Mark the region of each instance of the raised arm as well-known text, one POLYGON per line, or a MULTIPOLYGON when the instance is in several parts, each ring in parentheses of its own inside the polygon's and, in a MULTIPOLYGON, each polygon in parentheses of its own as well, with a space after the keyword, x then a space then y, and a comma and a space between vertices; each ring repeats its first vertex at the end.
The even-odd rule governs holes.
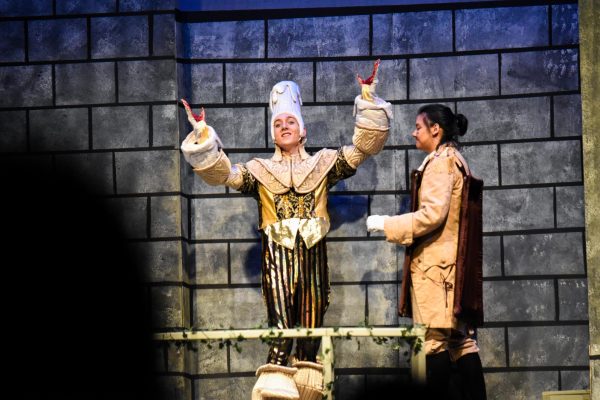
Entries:
POLYGON ((182 143, 181 148, 185 159, 193 168, 194 172, 200 176, 204 181, 210 185, 225 185, 237 190, 244 192, 252 192, 255 182, 244 166, 240 164, 231 165, 230 161, 222 150, 223 144, 212 127, 206 124, 205 119, 205 114, 203 108, 199 115, 193 113, 188 103, 182 99, 189 121, 193 128, 192 132, 189 133, 182 143))
POLYGON ((377 96, 375 92, 378 83, 377 74, 379 66, 379 59, 374 64, 373 74, 368 78, 363 80, 359 75, 357 78, 361 86, 361 94, 356 97, 354 105, 353 116, 355 116, 355 125, 353 139, 352 138, 353 145, 343 146, 342 150, 345 158, 349 165, 355 169, 368 157, 379 153, 383 147, 387 139, 389 131, 389 120, 393 118, 392 105, 377 96))

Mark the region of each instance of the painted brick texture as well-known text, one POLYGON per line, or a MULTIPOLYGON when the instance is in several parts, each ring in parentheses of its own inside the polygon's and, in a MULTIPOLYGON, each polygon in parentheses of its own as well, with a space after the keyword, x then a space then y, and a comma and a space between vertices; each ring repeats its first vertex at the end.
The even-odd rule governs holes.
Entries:
MULTIPOLYGON (((251 328, 266 323, 266 311, 260 291, 260 248, 256 200, 223 187, 206 185, 191 170, 179 152, 180 142, 191 129, 178 99, 185 98, 197 109, 205 106, 208 123, 216 129, 232 162, 245 162, 254 157, 269 157, 274 150, 269 127, 268 93, 279 80, 295 80, 301 88, 309 152, 351 144, 353 130, 352 103, 359 90, 355 75, 368 76, 374 59, 382 57, 378 94, 393 103, 394 117, 385 150, 362 164, 355 176, 332 187, 328 205, 332 224, 327 246, 332 287, 331 302, 325 318, 325 326, 359 325, 390 326, 409 322, 396 315, 404 249, 366 231, 365 221, 368 214, 392 215, 408 211, 408 175, 424 159, 411 136, 419 106, 441 102, 470 119, 462 151, 474 174, 484 179, 484 291, 485 325, 477 332, 490 399, 537 399, 543 390, 578 389, 587 384, 587 290, 581 144, 577 5, 544 3, 530 6, 499 5, 450 9, 434 5, 366 10, 364 14, 348 15, 344 8, 324 13, 296 10, 284 18, 268 13, 258 19, 239 20, 234 12, 217 21, 183 13, 176 17, 173 0, 136 0, 0 2, 0 30, 5 38, 0 45, 0 161, 41 159, 58 174, 75 170, 112 209, 144 266, 144 278, 156 331, 189 328, 251 328)), ((171 399, 246 399, 255 381, 254 371, 267 355, 264 343, 245 341, 241 352, 200 346, 197 352, 171 345, 156 352, 171 399)), ((398 382, 409 367, 403 354, 369 340, 336 340, 339 396, 364 392, 381 382, 398 382)))

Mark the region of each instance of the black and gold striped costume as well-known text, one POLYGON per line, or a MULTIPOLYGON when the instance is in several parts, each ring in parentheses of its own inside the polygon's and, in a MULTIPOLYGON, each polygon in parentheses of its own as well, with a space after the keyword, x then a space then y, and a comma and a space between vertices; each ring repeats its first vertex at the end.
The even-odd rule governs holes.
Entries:
MULTIPOLYGON (((291 328, 298 326, 310 328, 321 327, 329 302, 330 286, 325 235, 329 229, 329 217, 327 211, 327 191, 340 180, 354 175, 356 171, 348 162, 341 150, 323 150, 316 155, 317 160, 301 184, 287 188, 272 182, 272 175, 258 162, 253 160, 245 165, 236 165, 243 179, 239 192, 253 195, 258 202, 262 244, 262 293, 267 306, 270 327, 291 328)), ((267 362, 285 366, 293 346, 293 339, 278 339, 270 348, 267 362)), ((299 360, 315 361, 321 339, 297 339, 296 356, 299 360)), ((295 164, 290 162, 290 169, 295 164)))

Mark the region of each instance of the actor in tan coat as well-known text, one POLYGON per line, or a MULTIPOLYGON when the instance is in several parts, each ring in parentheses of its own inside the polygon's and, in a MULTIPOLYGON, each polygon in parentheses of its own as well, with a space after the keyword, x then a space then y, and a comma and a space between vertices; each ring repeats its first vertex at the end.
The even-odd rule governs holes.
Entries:
POLYGON ((425 349, 427 355, 428 385, 439 395, 446 394, 451 362, 457 362, 466 385, 464 390, 468 399, 485 399, 485 388, 474 328, 455 317, 453 308, 463 178, 462 170, 468 170, 466 162, 457 150, 457 136, 465 134, 468 124, 467 119, 461 114, 454 115, 448 107, 436 104, 422 107, 416 119, 416 128, 412 135, 415 139, 417 148, 429 154, 419 168, 422 175, 417 197, 417 211, 396 216, 370 216, 367 220, 368 231, 384 230, 387 241, 406 246, 413 246, 410 261, 410 287, 404 289, 409 290, 413 321, 427 326, 425 349))

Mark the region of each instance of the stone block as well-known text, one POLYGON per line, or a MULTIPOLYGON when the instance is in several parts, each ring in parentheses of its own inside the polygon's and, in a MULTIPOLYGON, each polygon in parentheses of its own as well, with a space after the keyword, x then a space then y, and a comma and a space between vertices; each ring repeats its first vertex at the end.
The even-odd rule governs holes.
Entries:
POLYGON ((190 378, 182 376, 173 375, 171 376, 158 376, 157 378, 158 386, 161 391, 159 397, 172 400, 191 400, 191 382, 190 378))
POLYGON ((483 236, 483 276, 486 277, 498 276, 502 276, 501 253, 501 242, 500 237, 496 236, 483 236))
POLYGON ((158 242, 142 242, 133 244, 139 257, 138 259, 143 267, 143 272, 145 280, 152 282, 181 282, 187 279, 183 274, 182 263, 182 250, 180 241, 160 241, 158 242))
POLYGON ((582 132, 582 113, 581 94, 574 94, 572 95, 564 95, 554 96, 554 136, 581 136, 582 132))
POLYGON ((126 193, 144 193, 167 192, 174 192, 179 190, 178 155, 176 151, 164 151, 117 152, 115 155, 117 192, 121 194, 126 193))
POLYGON ((192 283, 197 285, 218 284, 224 284, 228 283, 228 245, 225 243, 207 243, 203 244, 190 244, 186 245, 186 253, 185 257, 192 283))
POLYGON ((25 1, 0 0, 0 15, 9 17, 20 16, 30 16, 53 15, 53 0, 25 1))
MULTIPOLYGON (((408 171, 411 172, 419 168, 422 163, 427 155, 427 153, 420 150, 416 150, 412 149, 407 151, 408 157, 408 171)), ((410 186, 410 181, 409 183, 409 188, 410 186)))
POLYGON ((583 236, 579 231, 570 233, 557 233, 522 235, 510 235, 504 236, 504 266, 506 275, 542 275, 555 274, 559 275, 576 274, 584 274, 583 236))
POLYGON ((375 343, 372 337, 358 337, 350 339, 340 338, 334 338, 335 358, 335 368, 398 368, 400 356, 398 350, 393 350, 391 343, 379 344, 375 343))
POLYGON ((389 55, 446 52, 452 52, 452 11, 426 11, 424 12, 412 12, 388 14, 373 14, 373 54, 389 55))
POLYGON ((192 352, 190 348, 186 346, 184 342, 177 342, 168 341, 157 344, 161 345, 163 352, 162 356, 163 360, 163 364, 166 364, 164 371, 158 371, 161 372, 175 372, 184 373, 190 371, 186 364, 190 364, 190 353, 192 352))
POLYGON ((42 110, 30 110, 30 145, 32 150, 37 151, 53 151, 84 150, 89 148, 88 108, 62 108, 64 109, 42 110))
MULTIPOLYGON (((402 213, 401 206, 401 199, 399 195, 380 195, 376 194, 370 196, 368 215, 397 215, 402 213)), ((386 237, 383 231, 369 232, 367 236, 374 237, 386 237)))
POLYGON ((147 238, 147 199, 142 197, 122 197, 107 199, 107 205, 110 213, 113 219, 118 222, 122 233, 128 238, 147 238))
POLYGON ((559 279, 558 282, 559 304, 559 315, 561 320, 588 320, 588 290, 587 279, 582 278, 580 279, 559 279))
POLYGON ((585 227, 584 212, 584 199, 583 186, 566 186, 564 187, 556 187, 556 203, 557 227, 585 227))
POLYGON ((367 398, 366 389, 366 379, 364 375, 343 375, 338 372, 336 372, 335 378, 334 393, 337 398, 342 399, 360 399, 367 398))
POLYGON ((57 105, 81 104, 92 104, 111 103, 115 101, 115 67, 113 62, 96 62, 92 63, 66 64, 60 64, 56 65, 56 101, 57 105))
POLYGON ((465 136, 460 139, 464 142, 473 141, 493 141, 550 137, 550 99, 546 97, 470 101, 457 103, 457 111, 465 115, 469 121, 469 128, 465 136))
POLYGON ((555 318, 555 302, 554 283, 550 280, 517 280, 513 281, 484 281, 483 285, 484 309, 484 314, 486 322, 503 321, 553 321, 555 318))
MULTIPOLYGON (((328 310, 324 318, 324 326, 334 327, 337 326, 357 326, 364 325, 365 318, 366 290, 364 285, 337 285, 333 284, 331 288, 330 300, 328 310)), ((338 354, 336 351, 336 359, 340 360, 338 354)), ((339 368, 341 365, 336 362, 336 364, 339 368)))
MULTIPOLYGON (((186 99, 189 103, 203 105, 209 103, 223 103, 224 96, 223 91, 223 66, 220 64, 177 64, 178 86, 178 97, 186 99)), ((207 120, 210 124, 211 119, 210 114, 213 110, 207 110, 207 120)), ((188 121, 185 116, 183 121, 188 121)), ((268 99, 268 93, 266 93, 266 99, 268 99)), ((184 126, 188 126, 186 122, 184 126)))
MULTIPOLYGON (((393 107, 394 119, 390 123, 391 129, 387 144, 390 145, 414 145, 416 140, 412 137, 412 133, 415 129, 415 122, 419 108, 427 103, 421 103, 419 104, 394 104, 393 107)), ((454 111, 454 103, 440 103, 450 107, 454 111)))
POLYGON ((88 187, 96 194, 114 194, 113 183, 113 161, 111 153, 84 153, 82 154, 75 154, 55 155, 57 172, 64 174, 73 171, 77 171, 79 177, 89 185, 88 187))
POLYGON ((498 95, 499 91, 497 55, 490 54, 488 55, 478 55, 411 59, 409 76, 410 84, 409 99, 426 99, 498 95))
POLYGON ((529 7, 503 7, 456 10, 456 47, 457 51, 513 48, 543 46, 548 45, 548 8, 544 6, 533 6, 529 7))
POLYGON ((38 20, 31 20, 28 25, 28 44, 29 60, 36 61, 69 60, 82 59, 87 58, 87 26, 86 19, 82 18, 74 19, 38 20))
POLYGON ((552 6, 552 45, 558 45, 579 44, 579 39, 578 8, 577 4, 561 4, 552 6))
POLYGON ((369 285, 367 289, 368 315, 368 325, 380 326, 383 325, 396 327, 398 324, 398 294, 399 288, 397 284, 376 284, 374 285, 369 285))
POLYGON ((508 399, 515 400, 528 400, 539 399, 543 391, 549 391, 558 390, 558 371, 520 371, 516 372, 497 372, 485 374, 486 390, 489 400, 504 400, 508 399))
POLYGON ((181 226, 182 236, 184 239, 189 240, 190 238, 190 233, 189 224, 190 226, 189 210, 190 198, 185 196, 182 191, 181 198, 181 218, 182 222, 181 226))
POLYGON ((218 348, 218 341, 209 341, 206 343, 196 342, 197 351, 190 354, 189 355, 190 360, 188 368, 190 373, 195 374, 209 374, 226 373, 228 372, 227 363, 227 350, 218 348), (207 347, 210 345, 211 348, 207 347))
POLYGON ((193 238, 197 240, 214 239, 224 240, 233 239, 253 239, 258 237, 258 211, 256 201, 248 197, 239 198, 215 198, 193 199, 191 213, 193 238))
POLYGON ((213 186, 209 185, 202 180, 201 177, 194 173, 193 168, 185 160, 182 153, 180 155, 180 175, 181 189, 184 194, 221 194, 226 192, 225 186, 221 185, 213 186))
POLYGON ((176 5, 176 0, 119 0, 119 11, 122 12, 138 11, 163 10, 174 10, 176 5))
POLYGON ((27 151, 27 134, 26 111, 1 111, 0 114, 0 138, 0 152, 23 152, 27 151))
POLYGON ((506 185, 517 184, 549 183, 558 182, 582 182, 581 142, 577 140, 568 140, 566 141, 556 141, 528 143, 502 144, 500 152, 502 171, 502 183, 506 185))
POLYGON ((365 15, 355 15, 351 16, 340 16, 305 18, 275 19, 269 20, 268 29, 268 57, 322 57, 345 56, 364 56, 369 55, 369 17, 365 15))
POLYGON ((157 56, 175 56, 175 38, 176 24, 174 14, 153 15, 153 33, 152 31, 153 42, 152 55, 157 56))
POLYGON ((170 344, 166 343, 154 343, 152 347, 152 366, 155 372, 159 373, 163 373, 167 371, 168 367, 165 354, 166 350, 170 344))
POLYGON ((366 220, 368 208, 368 196, 364 195, 330 195, 328 199, 329 200, 328 209, 331 221, 331 230, 327 237, 364 237, 366 234, 366 220))
POLYGON ((483 231, 488 232, 512 230, 541 229, 550 228, 554 228, 553 197, 553 192, 552 188, 531 188, 527 189, 509 189, 488 191, 484 191, 483 196, 483 231))
POLYGON ((254 339, 250 340, 245 340, 241 342, 238 342, 241 352, 236 351, 234 347, 231 347, 230 352, 230 368, 232 373, 249 372, 254 373, 258 367, 266 361, 269 350, 269 345, 266 343, 262 343, 261 339, 254 339))
POLYGON ((574 326, 550 326, 528 327, 508 327, 509 359, 510 365, 514 367, 584 366, 588 366, 588 329, 587 325, 578 325, 574 326), (544 346, 540 346, 540 338, 543 338, 544 346))
POLYGON ((176 71, 176 65, 174 60, 155 60, 153 61, 136 61, 118 62, 119 102, 165 101, 177 100, 175 75, 176 71))
MULTIPOLYGON (((372 60, 366 61, 352 61, 318 62, 316 65, 316 78, 317 86, 316 97, 317 101, 354 101, 355 97, 360 94, 361 89, 357 81, 356 75, 359 74, 364 78, 369 77, 372 71, 373 65, 372 60)), ((377 95, 386 101, 406 99, 406 60, 383 60, 380 65, 377 76, 380 83, 377 87, 377 95)))
POLYGON ((332 189, 332 191, 353 191, 376 190, 403 190, 405 185, 405 170, 404 151, 400 150, 383 150, 378 154, 365 160, 359 167, 354 176, 338 182, 332 189))
POLYGON ((250 20, 248 21, 234 21, 187 23, 181 24, 182 53, 177 56, 184 58, 203 59, 238 58, 263 58, 265 49, 264 40, 264 20, 250 20))
POLYGON ((530 52, 525 52, 502 54, 501 89, 502 94, 514 94, 577 90, 579 78, 578 51, 574 49, 564 49, 560 50, 554 50, 530 52))
POLYGON ((487 145, 467 146, 469 145, 461 147, 459 151, 466 161, 472 174, 484 180, 484 186, 497 186, 499 182, 498 177, 498 149, 496 145, 487 145))
POLYGON ((352 138, 354 131, 354 118, 352 115, 352 106, 304 106, 302 111, 308 139, 307 146, 322 148, 320 147, 337 148, 343 145, 347 145, 352 144, 352 138))
POLYGON ((151 198, 150 234, 153 238, 176 237, 181 236, 181 226, 182 222, 181 217, 181 196, 161 196, 151 198))
POLYGON ((5 21, 0 23, 0 32, 2 33, 3 39, 0 43, 0 62, 21 62, 25 61, 25 52, 24 48, 25 44, 24 37, 24 22, 20 21, 5 21))
POLYGON ((477 343, 480 349, 480 357, 484 368, 502 367, 506 367, 506 353, 504 328, 479 328, 477 331, 477 343))
MULTIPOLYGON (((398 279, 397 270, 397 257, 395 245, 389 244, 382 241, 331 241, 327 243, 329 256, 328 259, 331 281, 334 282, 364 282, 393 281, 398 279)), ((366 234, 366 225, 364 225, 364 230, 366 234)))
POLYGON ((152 107, 152 147, 172 147, 177 148, 179 147, 178 132, 178 123, 177 119, 178 115, 177 105, 158 105, 152 107))
POLYGON ((561 390, 580 390, 589 388, 590 375, 589 371, 564 371, 560 371, 561 386, 561 390))
MULTIPOLYGON (((291 80, 295 82, 299 85, 303 102, 308 102, 314 100, 313 83, 313 68, 312 63, 306 62, 280 62, 276 63, 246 63, 226 64, 226 103, 268 103, 271 90, 274 85, 280 81, 287 80, 291 80)), ((306 43, 309 41, 304 38, 300 43, 306 43)))
POLYGON ((226 149, 236 149, 265 147, 265 109, 261 107, 256 108, 218 108, 205 110, 207 123, 214 128, 226 149))
POLYGON ((261 265, 262 253, 261 244, 257 242, 251 243, 230 243, 230 249, 231 259, 230 263, 231 271, 231 284, 246 284, 250 283, 259 284, 261 283, 261 265))
POLYGON ((267 321, 266 309, 261 294, 260 288, 237 288, 233 289, 198 289, 194 291, 194 326, 203 329, 227 329, 231 328, 246 329, 250 329, 263 324, 267 321))
POLYGON ((202 379, 196 380, 196 400, 203 400, 224 399, 239 400, 246 399, 251 392, 253 387, 256 382, 256 377, 252 376, 253 377, 231 377, 202 379))
POLYGON ((108 13, 116 11, 116 0, 56 0, 56 10, 57 14, 75 14, 108 13))
POLYGON ((148 120, 149 114, 149 110, 148 106, 119 106, 115 107, 98 107, 92 108, 92 140, 94 149, 113 149, 143 147, 148 147, 149 143, 149 125, 148 120))
POLYGON ((0 67, 0 87, 2 87, 3 94, 0 98, 0 107, 20 107, 43 106, 52 105, 52 74, 50 65, 31 65, 29 66, 4 66, 0 67))
POLYGON ((175 328, 182 329, 189 326, 189 290, 181 286, 157 286, 151 288, 151 305, 153 324, 155 328, 165 329, 166 328, 175 328))

